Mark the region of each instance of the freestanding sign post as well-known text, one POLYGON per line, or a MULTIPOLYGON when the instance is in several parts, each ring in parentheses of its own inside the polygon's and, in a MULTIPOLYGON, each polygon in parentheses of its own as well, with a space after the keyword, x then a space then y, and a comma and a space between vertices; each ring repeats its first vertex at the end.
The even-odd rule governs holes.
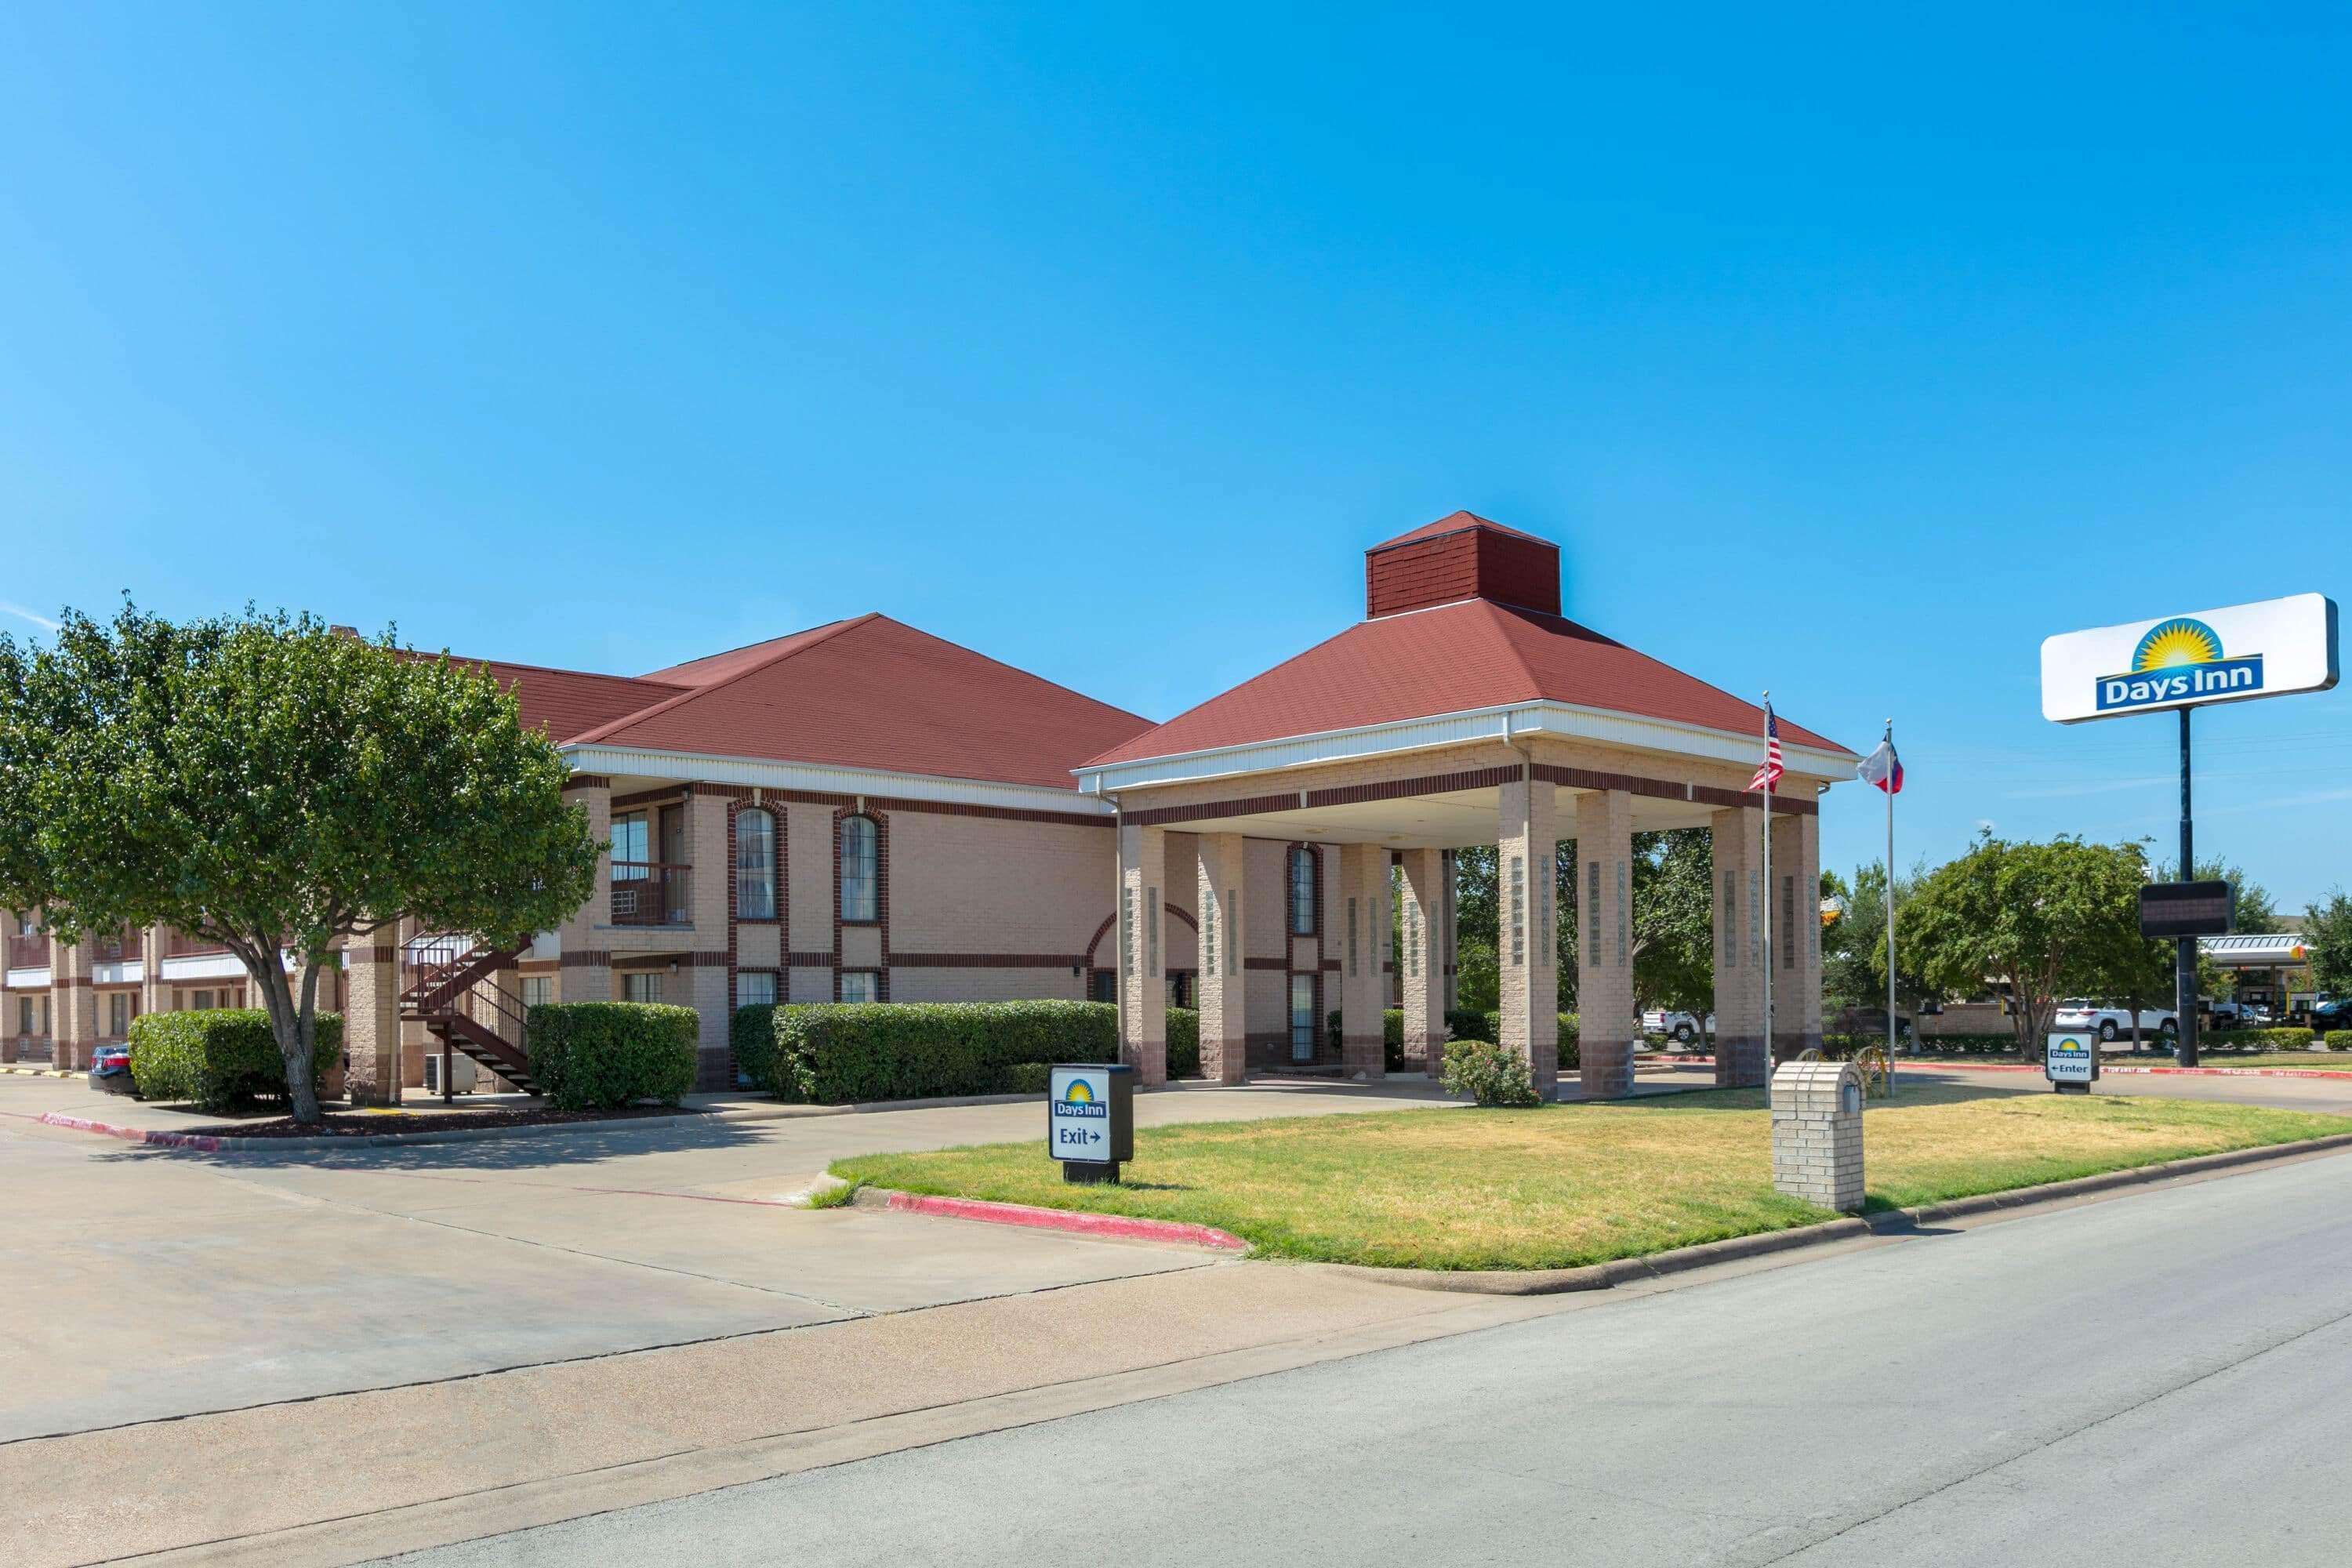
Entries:
MULTIPOLYGON (((2338 681, 2336 605, 2324 595, 2309 594, 2050 637, 2042 644, 2042 708, 2046 719, 2066 724, 2174 709, 2179 712, 2180 805, 2179 883, 2194 878, 2190 711, 2197 706, 2327 689, 2338 681)), ((2196 994, 2197 937, 2178 934, 2175 970, 2179 1062, 2194 1067, 2198 1058, 2196 994)))
POLYGON ((2054 1091, 2090 1093, 2090 1085, 2099 1078, 2098 1042, 2094 1035, 2079 1032, 2056 1032, 2046 1036, 2044 1072, 2054 1091))
POLYGON ((1062 1163, 1065 1182, 1076 1184, 1117 1184, 1121 1163, 1133 1160, 1133 1069, 1125 1064, 1071 1064, 1052 1066, 1049 1072, 1048 1121, 1049 1155, 1062 1163))

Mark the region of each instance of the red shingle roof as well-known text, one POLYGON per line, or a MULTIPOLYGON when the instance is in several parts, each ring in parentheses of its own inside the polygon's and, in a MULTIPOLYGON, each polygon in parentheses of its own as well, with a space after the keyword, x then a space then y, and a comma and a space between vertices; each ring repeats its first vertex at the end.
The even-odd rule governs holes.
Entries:
POLYGON ((875 613, 658 672, 661 680, 688 689, 568 737, 573 742, 750 757, 1074 788, 1071 771, 1085 759, 1150 727, 1150 721, 875 613))
MULTIPOLYGON (((1480 598, 1358 624, 1274 668, 1093 758, 1097 765, 1159 757, 1543 700, 1761 737, 1761 709, 1575 623, 1480 598)), ((1790 742, 1842 751, 1836 743, 1782 718, 1782 735, 1790 742)))
POLYGON ((559 742, 577 732, 645 709, 685 691, 688 688, 656 679, 558 669, 500 661, 474 659, 450 655, 452 662, 479 668, 516 693, 524 726, 541 728, 559 742))

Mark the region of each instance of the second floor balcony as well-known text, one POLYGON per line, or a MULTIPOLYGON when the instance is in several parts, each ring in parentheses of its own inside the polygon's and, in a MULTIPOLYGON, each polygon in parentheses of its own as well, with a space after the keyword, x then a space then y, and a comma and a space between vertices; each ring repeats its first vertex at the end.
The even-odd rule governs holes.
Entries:
POLYGON ((45 967, 50 963, 49 937, 44 932, 23 934, 11 932, 6 939, 5 966, 12 969, 45 967))
POLYGON ((615 860, 611 863, 610 918, 613 924, 625 926, 684 925, 691 922, 690 868, 688 865, 650 861, 615 860))

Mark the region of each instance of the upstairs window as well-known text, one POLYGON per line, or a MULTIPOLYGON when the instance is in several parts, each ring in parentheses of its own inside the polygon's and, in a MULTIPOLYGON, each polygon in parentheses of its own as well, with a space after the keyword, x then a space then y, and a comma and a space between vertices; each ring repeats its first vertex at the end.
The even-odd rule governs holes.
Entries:
POLYGON ((1318 932, 1318 858, 1314 849, 1297 846, 1289 851, 1289 868, 1291 930, 1293 935, 1308 936, 1318 932))
POLYGON ((614 880, 642 880, 650 875, 646 816, 643 812, 632 812, 614 817, 611 823, 613 876, 614 880))
POLYGON ((776 919, 774 837, 773 818, 766 810, 754 808, 739 811, 735 818, 736 837, 735 884, 738 919, 747 921, 767 921, 776 919))
POLYGON ((840 863, 839 917, 845 922, 873 922, 878 919, 877 829, 874 821, 863 816, 850 816, 841 820, 839 855, 840 863))

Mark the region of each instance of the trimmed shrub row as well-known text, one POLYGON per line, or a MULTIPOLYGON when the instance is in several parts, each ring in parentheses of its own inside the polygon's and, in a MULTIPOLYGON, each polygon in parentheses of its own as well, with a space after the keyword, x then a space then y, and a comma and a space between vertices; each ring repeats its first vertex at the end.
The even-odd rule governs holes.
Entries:
POLYGON ((2247 1048, 2293 1050, 2308 1049, 2315 1038, 2313 1029, 2298 1026, 2270 1027, 2210 1031, 2200 1035, 2200 1044, 2226 1049, 2243 1049, 2247 1048))
MULTIPOLYGON (((738 1067, 758 1089, 786 1100, 822 1104, 1045 1091, 1049 1066, 1058 1062, 1113 1062, 1118 1059, 1118 1007, 1107 1003, 1042 1000, 982 1003, 782 1004, 738 1007, 730 1025, 738 1067)), ((1197 1078, 1200 1072, 1199 1014, 1194 1010, 1171 1008, 1167 1015, 1169 1077, 1197 1078)))
POLYGON ((618 1002, 541 1003, 528 1010, 525 1044, 535 1089, 556 1107, 568 1110, 614 1109, 645 1100, 675 1105, 695 1082, 698 1018, 694 1009, 681 1005, 618 1002))
POLYGON ((2330 1030, 2322 1037, 2325 1045, 2329 1051, 2352 1051, 2352 1030, 2330 1030))
MULTIPOLYGON (((259 1100, 283 1099, 288 1093, 284 1060, 265 1012, 257 1008, 143 1013, 131 1021, 129 1035, 131 1077, 140 1097, 153 1101, 192 1101, 205 1110, 226 1110, 259 1100)), ((314 1086, 323 1083, 341 1060, 343 1018, 339 1013, 316 1014, 312 1067, 314 1086)))
MULTIPOLYGON (((2015 1053, 2019 1047, 2014 1033, 1983 1034, 1957 1034, 1915 1035, 1912 1039, 1917 1049, 1924 1052, 1987 1055, 2015 1053)), ((2148 1037, 2151 1041, 2156 1037, 2151 1032, 2148 1037)), ((1875 1043, 1883 1044, 1883 1037, 1875 1043)))

